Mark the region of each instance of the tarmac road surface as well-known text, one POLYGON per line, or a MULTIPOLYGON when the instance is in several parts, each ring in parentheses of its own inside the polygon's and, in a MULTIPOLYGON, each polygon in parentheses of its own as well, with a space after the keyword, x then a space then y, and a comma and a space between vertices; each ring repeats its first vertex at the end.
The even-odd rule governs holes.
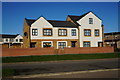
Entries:
MULTIPOLYGON (((12 68, 10 69, 15 69, 17 73, 16 75, 26 75, 39 74, 54 73, 64 72, 83 71, 92 70, 107 69, 116 69, 120 68, 120 66, 118 66, 118 58, 113 58, 115 59, 101 59, 85 60, 78 60, 70 61, 72 60, 68 61, 61 61, 45 62, 30 62, 26 63, 28 62, 22 63, 3 63, 2 66, 3 69, 12 68)), ((101 71, 100 75, 102 73, 101 71)))

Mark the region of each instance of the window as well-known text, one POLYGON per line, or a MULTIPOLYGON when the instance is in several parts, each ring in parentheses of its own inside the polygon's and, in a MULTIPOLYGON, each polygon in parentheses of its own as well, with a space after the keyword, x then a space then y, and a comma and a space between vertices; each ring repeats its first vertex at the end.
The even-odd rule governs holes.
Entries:
POLYGON ((50 42, 43 42, 43 46, 44 48, 47 47, 51 47, 52 45, 52 43, 50 42))
POLYGON ((65 29, 59 29, 58 34, 60 36, 67 36, 67 30, 65 29))
POLYGON ((72 32, 72 36, 76 36, 76 29, 72 29, 71 32, 72 32))
POLYGON ((8 42, 8 39, 6 39, 6 42, 8 42))
POLYGON ((20 39, 20 42, 23 42, 23 39, 20 39))
POLYGON ((93 18, 89 18, 89 24, 93 24, 93 18))
POLYGON ((27 32, 24 32, 24 36, 27 36, 27 32))
POLYGON ((43 29, 43 35, 46 36, 52 36, 52 29, 43 29))
POLYGON ((38 34, 38 30, 36 29, 32 29, 32 36, 37 36, 38 34))
POLYGON ((18 42, 18 39, 16 39, 16 42, 18 42))
POLYGON ((10 42, 13 42, 15 40, 11 39, 10 38, 10 42))
POLYGON ((89 29, 84 29, 84 36, 91 36, 91 30, 89 29))
POLYGON ((4 39, 0 38, 0 42, 3 42, 3 40, 4 39))
POLYGON ((90 42, 88 41, 84 41, 83 43, 83 47, 90 47, 90 42))
POLYGON ((58 47, 64 49, 62 48, 66 47, 66 42, 58 42, 58 47))
POLYGON ((99 30, 97 29, 95 29, 95 36, 99 36, 99 30))

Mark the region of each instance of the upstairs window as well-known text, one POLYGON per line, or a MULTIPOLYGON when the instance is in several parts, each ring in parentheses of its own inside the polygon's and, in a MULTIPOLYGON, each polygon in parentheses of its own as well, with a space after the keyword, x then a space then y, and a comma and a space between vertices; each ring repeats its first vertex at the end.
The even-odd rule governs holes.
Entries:
POLYGON ((3 42, 3 40, 4 39, 0 38, 0 42, 3 42))
POLYGON ((73 29, 71 30, 72 36, 76 36, 76 29, 73 29))
POLYGON ((93 18, 89 18, 89 24, 93 24, 93 18))
POLYGON ((89 29, 84 29, 84 36, 91 36, 91 30, 89 29))
POLYGON ((43 36, 52 36, 52 29, 43 29, 43 36))
POLYGON ((10 38, 10 42, 13 42, 15 40, 11 39, 10 38))
POLYGON ((32 29, 32 36, 37 36, 38 34, 38 30, 36 29, 32 29))
POLYGON ((67 36, 67 29, 59 29, 58 31, 58 35, 61 36, 67 36))
POLYGON ((16 42, 18 42, 18 39, 16 39, 16 42))
POLYGON ((23 42, 23 39, 20 39, 20 42, 23 42))
POLYGON ((99 36, 99 29, 95 29, 95 36, 99 36))
POLYGON ((8 39, 6 39, 6 42, 8 42, 8 39))

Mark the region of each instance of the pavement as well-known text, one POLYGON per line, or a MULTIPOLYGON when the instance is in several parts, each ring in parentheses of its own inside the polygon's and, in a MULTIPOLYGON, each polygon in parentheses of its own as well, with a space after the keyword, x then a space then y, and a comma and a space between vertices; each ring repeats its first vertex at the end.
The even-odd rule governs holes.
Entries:
POLYGON ((11 78, 120 78, 119 74, 118 73, 120 70, 120 69, 103 69, 99 70, 92 70, 82 71, 68 72, 53 73, 43 74, 39 74, 29 75, 25 76, 27 75, 18 76, 14 76, 11 78))
MULTIPOLYGON (((118 67, 118 58, 115 58, 111 59, 101 59, 85 60, 76 60, 60 61, 40 62, 36 62, 20 63, 8 63, 8 64, 6 63, 2 65, 3 69, 7 69, 7 68, 11 69, 15 69, 17 73, 16 73, 14 77, 17 76, 30 76, 35 75, 54 74, 69 73, 81 71, 88 71, 93 70, 91 71, 98 70, 103 70, 103 71, 107 70, 111 69, 109 70, 119 69, 120 67, 119 65, 118 67)), ((112 73, 114 72, 114 74, 116 70, 112 72, 112 73)), ((77 73, 80 74, 82 73, 77 73)))

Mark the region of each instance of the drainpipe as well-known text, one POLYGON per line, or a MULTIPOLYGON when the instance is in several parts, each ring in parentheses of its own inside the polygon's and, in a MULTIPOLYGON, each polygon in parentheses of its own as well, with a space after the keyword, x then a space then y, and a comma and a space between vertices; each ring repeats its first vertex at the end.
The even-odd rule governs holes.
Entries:
POLYGON ((114 47, 113 44, 113 38, 114 40, 113 36, 113 32, 112 34, 112 47, 114 47))

